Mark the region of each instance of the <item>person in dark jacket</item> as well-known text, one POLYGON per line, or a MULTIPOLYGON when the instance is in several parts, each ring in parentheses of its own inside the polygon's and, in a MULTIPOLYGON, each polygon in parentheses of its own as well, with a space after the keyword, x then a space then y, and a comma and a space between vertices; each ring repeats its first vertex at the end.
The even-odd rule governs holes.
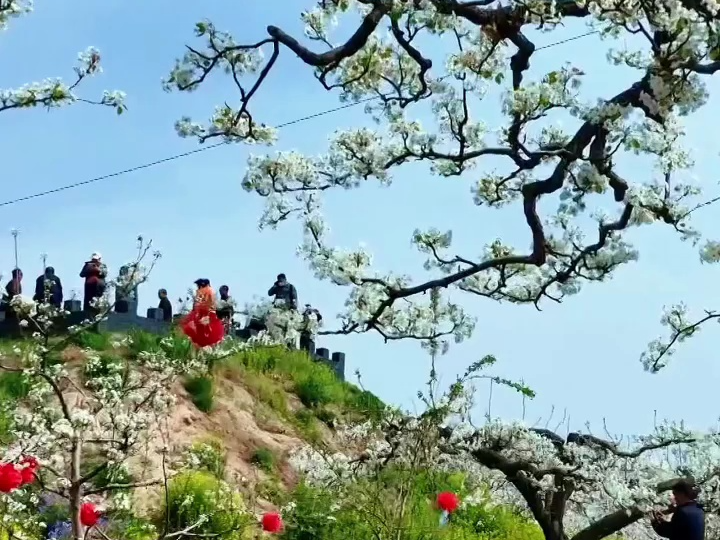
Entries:
POLYGON ((11 302, 14 297, 22 294, 22 282, 23 274, 20 268, 16 268, 12 270, 11 279, 6 285, 5 289, 5 293, 3 296, 3 305, 6 313, 5 318, 10 321, 17 321, 16 313, 10 305, 11 302))
POLYGON ((44 273, 37 278, 35 288, 34 300, 39 303, 44 303, 46 302, 59 309, 62 305, 63 299, 63 293, 62 284, 60 278, 56 275, 53 267, 50 266, 46 268, 44 273))
POLYGON ((22 283, 23 273, 18 267, 12 270, 11 279, 6 285, 2 300, 2 308, 5 312, 6 328, 10 335, 17 337, 21 335, 20 322, 16 312, 10 304, 13 298, 22 294, 22 283))
POLYGON ((703 509, 696 500, 698 491, 693 484, 685 480, 680 480, 673 487, 674 506, 671 520, 667 521, 663 513, 654 512, 651 522, 653 529, 659 536, 673 540, 705 540, 705 514, 703 509))
POLYGON ((268 296, 274 296, 275 304, 282 304, 291 309, 297 309, 297 293, 295 287, 288 282, 285 274, 283 272, 277 276, 277 280, 269 290, 268 292, 268 296))
POLYGON ((217 316, 222 320, 226 327, 226 332, 229 332, 232 325, 232 321, 234 314, 234 303, 232 299, 229 295, 229 287, 226 285, 222 285, 219 289, 219 299, 217 305, 217 316))
POLYGON ((166 289, 160 289, 158 292, 159 303, 158 307, 163 313, 163 320, 167 322, 172 321, 172 305, 168 298, 168 294, 166 289))
POLYGON ((89 261, 86 262, 81 270, 80 277, 85 279, 83 309, 87 313, 92 312, 92 302, 96 299, 102 297, 106 288, 107 268, 102 262, 102 256, 98 253, 94 253, 89 261))
POLYGON ((5 296, 8 303, 16 296, 22 294, 22 282, 23 274, 20 268, 16 268, 12 270, 12 278, 7 284, 5 288, 5 296))

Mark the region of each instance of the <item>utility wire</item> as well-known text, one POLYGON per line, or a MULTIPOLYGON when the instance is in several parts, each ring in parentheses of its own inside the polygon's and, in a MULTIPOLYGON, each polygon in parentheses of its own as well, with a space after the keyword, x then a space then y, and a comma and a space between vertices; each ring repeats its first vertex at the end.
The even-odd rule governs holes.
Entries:
MULTIPOLYGON (((84 186, 138 171, 183 158, 223 146, 229 143, 220 142, 164 158, 86 180, 69 184, 48 190, 6 201, 0 203, 0 208, 37 198, 84 186)), ((371 97, 295 119, 275 126, 276 129, 283 128, 354 107, 361 104, 378 99, 377 97, 371 97)), ((535 48, 536 52, 599 33, 598 30, 585 33, 535 48)))
MULTIPOLYGON (((0 203, 0 207, 10 205, 44 196, 79 187, 91 184, 104 180, 116 177, 186 157, 226 145, 228 142, 220 142, 214 144, 146 163, 122 170, 67 185, 0 203)), ((275 128, 282 128, 346 109, 378 98, 373 97, 362 100, 337 107, 292 120, 275 126, 275 128)))

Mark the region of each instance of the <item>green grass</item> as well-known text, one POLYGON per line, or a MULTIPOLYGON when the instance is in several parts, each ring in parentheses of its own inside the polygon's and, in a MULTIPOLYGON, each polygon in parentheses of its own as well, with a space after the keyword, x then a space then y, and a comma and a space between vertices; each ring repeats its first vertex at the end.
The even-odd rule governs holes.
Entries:
POLYGON ((4 445, 8 445, 13 442, 14 437, 12 432, 14 425, 14 412, 18 402, 27 396, 30 389, 29 383, 22 373, 14 372, 2 372, 0 375, 0 444, 4 445))
POLYGON ((300 409, 295 414, 292 420, 293 425, 298 429, 303 436, 305 440, 311 443, 319 443, 322 439, 322 434, 320 430, 320 424, 313 411, 306 409, 300 409))
POLYGON ((237 493, 232 491, 226 483, 207 472, 194 471, 177 475, 171 479, 164 510, 158 518, 157 525, 161 527, 168 522, 171 530, 178 531, 189 527, 193 527, 193 534, 198 537, 215 538, 222 540, 240 540, 247 537, 244 533, 246 529, 255 524, 245 511, 244 499, 237 493))
POLYGON ((130 356, 134 358, 138 357, 139 353, 144 352, 160 352, 160 336, 137 329, 131 329, 128 335, 130 338, 130 343, 128 347, 130 356))
POLYGON ((287 402, 285 390, 281 384, 267 376, 249 371, 245 369, 241 369, 241 378, 246 388, 251 395, 274 411, 281 417, 288 417, 290 413, 287 402))
POLYGON ((189 451, 195 459, 199 470, 203 470, 210 473, 218 479, 224 479, 227 460, 227 452, 222 441, 214 438, 204 438, 194 442, 189 451))
POLYGON ((30 387, 28 380, 22 373, 16 372, 4 372, 0 374, 0 399, 4 401, 8 399, 16 401, 25 398, 28 394, 30 387))
POLYGON ((295 392, 306 407, 322 411, 328 406, 334 406, 340 413, 353 415, 366 419, 380 419, 386 407, 381 400, 372 394, 346 382, 341 381, 328 366, 314 361, 305 353, 300 351, 290 351, 277 347, 253 349, 223 360, 223 368, 232 371, 240 371, 244 381, 249 380, 249 388, 263 401, 279 412, 283 412, 283 405, 275 398, 269 396, 277 394, 276 389, 283 387, 283 383, 287 383, 291 391, 295 392), (266 381, 259 382, 260 377, 266 381))
POLYGON ((111 335, 107 333, 103 333, 91 331, 83 331, 73 336, 71 341, 78 346, 82 348, 91 349, 97 351, 104 351, 110 348, 111 335))
POLYGON ((256 449, 251 456, 250 462, 266 472, 271 473, 275 468, 276 458, 273 452, 267 448, 262 447, 256 449))
POLYGON ((201 377, 194 377, 187 380, 184 385, 185 388, 191 396, 193 404, 200 410, 207 413, 211 411, 213 406, 214 390, 214 386, 212 378, 203 376, 201 377))

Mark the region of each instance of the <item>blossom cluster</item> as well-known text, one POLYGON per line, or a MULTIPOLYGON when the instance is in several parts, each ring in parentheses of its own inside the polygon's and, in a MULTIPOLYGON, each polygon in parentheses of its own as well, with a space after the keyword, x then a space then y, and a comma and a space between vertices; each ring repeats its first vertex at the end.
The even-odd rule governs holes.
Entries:
MULTIPOLYGON (((327 53, 318 53, 275 26, 267 27, 268 37, 255 43, 242 43, 207 20, 197 24, 196 33, 206 47, 192 47, 176 64, 166 82, 167 89, 194 91, 218 68, 230 74, 241 95, 239 107, 221 106, 206 126, 183 118, 178 124, 179 134, 204 140, 218 136, 230 141, 273 143, 276 135, 250 114, 251 102, 286 51, 312 67, 324 89, 339 89, 342 101, 363 100, 375 126, 336 130, 324 155, 307 156, 293 150, 251 156, 241 185, 266 201, 260 227, 275 227, 295 217, 304 235, 298 252, 318 278, 348 289, 346 307, 339 315, 338 333, 377 331, 387 339, 412 338, 431 343, 435 352, 471 335, 475 323, 447 293, 453 288, 497 301, 537 304, 579 293, 585 282, 606 280, 619 267, 637 260, 638 250, 623 237, 627 228, 659 223, 671 225, 683 240, 698 242, 702 235, 690 225, 691 214, 704 206, 701 187, 688 179, 694 158, 684 144, 683 118, 703 105, 708 97, 703 77, 718 70, 717 6, 712 2, 694 6, 659 1, 641 5, 636 1, 584 0, 575 8, 537 0, 512 8, 518 26, 501 34, 501 10, 453 6, 439 0, 366 2, 322 0, 300 14, 307 39, 327 53), (453 232, 427 227, 412 231, 412 242, 425 257, 424 272, 379 269, 365 245, 343 249, 334 245, 322 211, 326 193, 359 190, 370 184, 390 185, 402 166, 418 161, 438 177, 468 176, 473 203, 487 209, 523 204, 533 248, 519 248, 492 233, 480 241, 479 253, 457 254, 452 247, 453 232), (537 77, 527 74, 536 49, 524 30, 534 24, 549 32, 579 9, 607 46, 609 63, 636 71, 638 82, 613 97, 594 96, 583 86, 584 72, 564 63, 537 77), (629 181, 614 166, 622 154, 653 162, 655 167, 629 181), (496 96, 507 122, 499 127, 487 126, 475 106, 496 96), (338 41, 334 29, 360 16, 365 21, 352 41, 338 41), (432 47, 447 35, 458 46, 432 47), (540 195, 551 203, 537 206, 540 195), (429 302, 423 294, 431 291, 436 295, 429 302)), ((703 261, 714 261, 715 243, 710 239, 702 249, 703 261)))

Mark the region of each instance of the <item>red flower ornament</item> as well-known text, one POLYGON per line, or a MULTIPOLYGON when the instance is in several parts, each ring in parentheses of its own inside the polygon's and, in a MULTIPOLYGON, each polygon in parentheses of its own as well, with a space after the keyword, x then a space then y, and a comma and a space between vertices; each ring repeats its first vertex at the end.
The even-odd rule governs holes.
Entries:
POLYGON ((437 504, 438 508, 447 513, 451 514, 457 510, 460 504, 460 501, 457 495, 451 492, 443 492, 438 495, 437 500, 437 504))
POLYGON ((92 527, 97 524, 101 516, 101 512, 97 509, 95 505, 91 503, 82 503, 80 510, 80 520, 82 525, 86 527, 92 527))
POLYGON ((23 483, 22 474, 13 463, 8 463, 0 465, 0 492, 5 493, 10 493, 19 488, 23 483))
POLYGON ((30 456, 25 456, 20 462, 21 467, 20 471, 22 479, 22 485, 26 485, 34 482, 36 478, 36 475, 40 467, 37 458, 30 456))
POLYGON ((273 512, 263 514, 262 519, 262 527, 264 531, 273 534, 280 533, 283 529, 283 523, 280 514, 273 512))

